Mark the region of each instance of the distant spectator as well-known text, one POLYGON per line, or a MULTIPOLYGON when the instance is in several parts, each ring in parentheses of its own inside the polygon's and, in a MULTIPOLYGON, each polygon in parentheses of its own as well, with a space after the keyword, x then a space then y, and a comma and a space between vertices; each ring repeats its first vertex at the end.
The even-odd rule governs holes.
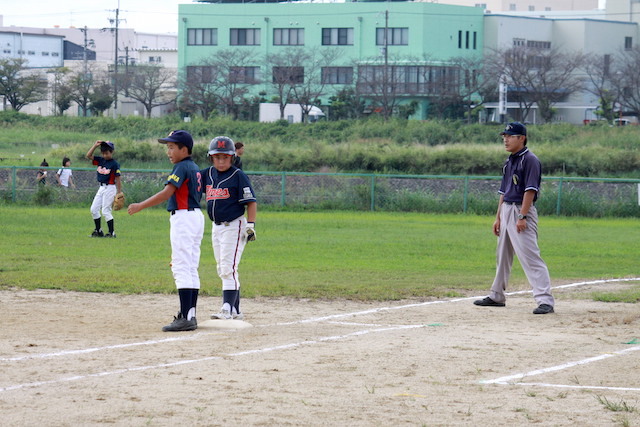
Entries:
POLYGON ((235 142, 235 146, 236 154, 233 165, 239 169, 243 169, 241 156, 243 155, 244 151, 244 145, 243 143, 238 141, 239 142, 235 142))
POLYGON ((66 188, 70 187, 75 188, 75 185, 72 178, 72 172, 70 168, 71 161, 68 157, 64 157, 62 161, 62 168, 58 170, 56 175, 56 179, 59 185, 66 188))
MULTIPOLYGON (((39 169, 36 176, 36 180, 39 184, 44 185, 46 184, 47 169, 39 169)), ((48 167, 49 165, 45 158, 43 160, 40 165, 40 167, 48 167)))

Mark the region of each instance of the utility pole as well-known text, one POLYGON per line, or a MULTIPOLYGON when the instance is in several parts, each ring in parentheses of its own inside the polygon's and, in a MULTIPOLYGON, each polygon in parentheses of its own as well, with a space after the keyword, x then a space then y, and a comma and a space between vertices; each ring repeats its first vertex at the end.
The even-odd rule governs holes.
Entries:
POLYGON ((385 12, 385 17, 384 40, 384 68, 383 77, 384 83, 383 85, 384 117, 386 121, 389 118, 390 114, 387 110, 388 110, 388 92, 389 86, 388 57, 388 25, 389 13, 388 8, 385 12))
MULTIPOLYGON (((87 50, 88 46, 95 46, 94 39, 88 40, 88 29, 86 25, 84 28, 80 28, 84 35, 83 54, 83 84, 85 89, 88 90, 91 80, 88 69, 88 59, 87 50)), ((86 106, 83 110, 83 116, 86 117, 87 115, 87 110, 86 106)))
POLYGON ((115 32, 114 35, 115 39, 114 60, 114 70, 113 87, 114 91, 113 116, 114 120, 117 116, 118 98, 118 38, 119 34, 118 30, 120 18, 119 17, 119 12, 120 0, 118 0, 118 5, 115 11, 116 15, 114 20, 111 20, 112 24, 116 25, 110 29, 115 32))

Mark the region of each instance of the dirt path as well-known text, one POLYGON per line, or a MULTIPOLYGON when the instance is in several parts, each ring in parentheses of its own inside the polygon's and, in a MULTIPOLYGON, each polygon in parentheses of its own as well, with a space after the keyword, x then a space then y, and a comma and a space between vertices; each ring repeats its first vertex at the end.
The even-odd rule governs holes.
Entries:
POLYGON ((219 298, 201 298, 198 331, 168 334, 160 330, 170 319, 178 304, 176 295, 125 295, 13 290, 0 291, 0 309, 3 314, 0 341, 0 414, 3 425, 54 426, 125 425, 129 426, 220 425, 254 426, 311 425, 387 426, 392 425, 484 425, 509 426, 533 423, 544 425, 640 425, 640 311, 637 304, 598 303, 580 297, 597 285, 557 291, 557 314, 532 316, 533 299, 527 294, 509 297, 507 308, 473 307, 472 299, 375 303, 273 299, 243 300, 249 329, 218 329, 206 318, 219 302, 219 298), (635 407, 637 412, 612 412, 598 398, 635 407), (507 384, 482 383, 506 377, 507 384), (518 374, 548 369, 522 378, 518 374))

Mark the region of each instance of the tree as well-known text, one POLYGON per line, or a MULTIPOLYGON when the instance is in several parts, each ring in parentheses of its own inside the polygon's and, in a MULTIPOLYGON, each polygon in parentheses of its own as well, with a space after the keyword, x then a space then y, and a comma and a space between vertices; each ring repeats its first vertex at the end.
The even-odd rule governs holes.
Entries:
POLYGON ((284 112, 287 105, 293 103, 293 98, 294 94, 293 89, 294 85, 304 82, 304 68, 303 63, 307 53, 302 49, 288 49, 280 53, 272 54, 267 56, 266 61, 268 69, 272 69, 271 82, 277 94, 276 100, 279 104, 280 114, 280 119, 284 119, 284 112))
POLYGON ((29 70, 25 66, 28 60, 20 58, 4 58, 0 60, 0 93, 11 106, 14 110, 18 111, 25 105, 47 99, 47 82, 41 72, 29 70))
POLYGON ((53 103, 53 114, 56 116, 62 115, 66 110, 70 108, 72 99, 71 98, 71 89, 67 82, 68 75, 71 70, 67 67, 58 67, 47 71, 53 75, 53 84, 51 88, 53 103))
POLYGON ((82 116, 86 117, 89 111, 89 107, 93 85, 93 67, 75 71, 69 78, 68 84, 70 89, 70 99, 76 102, 82 111, 82 116))
POLYGON ((554 105, 566 99, 572 94, 581 89, 583 85, 582 79, 577 72, 584 64, 584 55, 580 52, 562 52, 556 48, 533 47, 519 46, 504 50, 496 50, 488 56, 488 68, 487 77, 495 81, 499 81, 502 75, 506 77, 509 87, 509 100, 513 100, 519 103, 521 114, 520 120, 525 121, 534 104, 536 103, 543 121, 548 122, 552 120, 555 113, 554 105))
POLYGON ((118 86, 123 94, 142 103, 145 108, 147 118, 151 118, 151 113, 153 108, 175 102, 176 77, 174 72, 161 66, 155 65, 139 65, 128 68, 128 72, 116 76, 118 82, 118 86))
POLYGON ((306 122, 309 114, 314 105, 320 103, 319 99, 324 93, 324 89, 327 81, 323 75, 323 69, 330 68, 341 55, 340 50, 327 48, 325 49, 313 49, 298 53, 297 58, 299 64, 303 69, 303 80, 292 83, 292 93, 294 102, 300 105, 302 112, 302 122, 306 122))
POLYGON ((329 109, 329 120, 354 119, 362 117, 365 106, 364 101, 356 95, 355 89, 352 87, 345 87, 334 96, 330 96, 329 109))
POLYGON ((110 108, 114 101, 113 88, 110 82, 110 77, 105 73, 101 73, 94 78, 93 89, 90 95, 90 103, 89 108, 93 116, 98 116, 104 114, 104 111, 110 108))
POLYGON ((630 50, 626 50, 622 53, 618 55, 617 66, 613 75, 614 80, 613 85, 618 88, 619 96, 620 110, 632 112, 640 115, 640 47, 636 47, 630 50))
POLYGON ((599 98, 599 107, 597 114, 611 123, 615 117, 614 107, 618 101, 619 91, 613 60, 611 55, 600 55, 592 54, 585 58, 585 63, 584 68, 588 84, 584 85, 586 90, 599 98))
POLYGON ((468 123, 471 123, 474 108, 475 110, 485 102, 484 96, 487 92, 488 88, 492 85, 492 81, 484 75, 485 61, 481 56, 474 56, 470 57, 458 57, 452 58, 449 62, 452 66, 459 70, 460 79, 458 96, 460 103, 465 109, 465 113, 468 123))
POLYGON ((213 66, 205 65, 186 66, 186 71, 181 76, 179 82, 180 94, 178 101, 180 108, 192 114, 200 114, 206 122, 220 103, 220 98, 217 92, 217 88, 212 84, 214 77, 211 75, 217 72, 217 68, 213 66))

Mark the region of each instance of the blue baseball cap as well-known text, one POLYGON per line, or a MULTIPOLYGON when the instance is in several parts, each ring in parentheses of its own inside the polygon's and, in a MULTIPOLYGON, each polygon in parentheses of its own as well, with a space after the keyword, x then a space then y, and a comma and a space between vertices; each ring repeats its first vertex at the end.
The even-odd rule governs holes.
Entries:
POLYGON ((191 135, 187 131, 181 130, 175 130, 170 133, 167 137, 158 139, 158 142, 166 144, 166 143, 171 142, 181 144, 185 146, 191 151, 193 147, 193 140, 191 135))
POLYGON ((519 122, 511 122, 513 123, 509 123, 505 128, 504 131, 499 134, 501 135, 521 135, 526 136, 527 134, 526 126, 519 122))
POLYGON ((101 151, 114 151, 115 149, 115 145, 113 142, 109 141, 102 141, 100 145, 101 151))

